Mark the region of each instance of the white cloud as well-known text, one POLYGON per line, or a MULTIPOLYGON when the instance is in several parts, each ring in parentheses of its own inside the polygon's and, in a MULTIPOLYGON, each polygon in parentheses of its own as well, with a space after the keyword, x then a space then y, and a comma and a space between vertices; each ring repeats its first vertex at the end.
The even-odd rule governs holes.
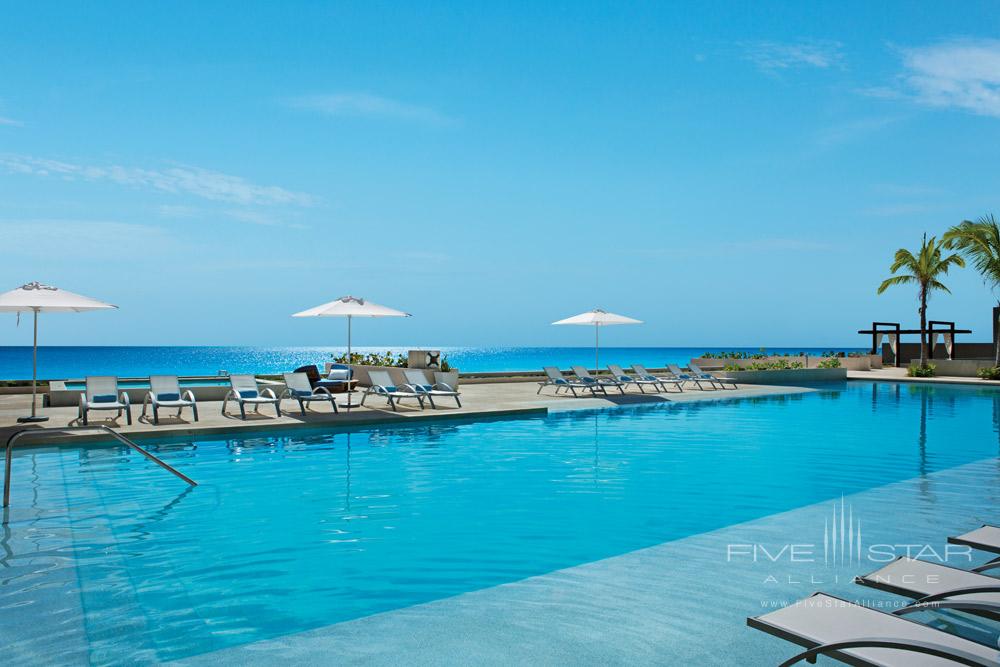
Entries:
POLYGON ((242 178, 197 167, 179 165, 162 169, 148 169, 115 165, 105 166, 93 166, 16 154, 0 154, 0 165, 10 172, 40 176, 53 176, 71 180, 101 181, 177 194, 187 194, 210 200, 250 205, 285 204, 307 206, 313 204, 313 198, 309 195, 275 186, 256 185, 242 178))
POLYGON ((899 117, 871 117, 848 121, 826 128, 817 135, 817 143, 822 147, 829 148, 859 140, 874 134, 898 121, 899 117))
POLYGON ((21 127, 25 124, 20 121, 6 117, 0 116, 0 126, 10 126, 21 127))
POLYGON ((744 43, 745 56, 764 72, 772 72, 794 68, 811 67, 825 69, 842 64, 843 59, 842 46, 840 42, 828 40, 805 40, 793 43, 783 43, 767 41, 744 43))
POLYGON ((160 227, 107 221, 64 219, 21 219, 17 220, 0 220, 0 233, 5 241, 5 252, 15 255, 43 258, 49 260, 56 258, 71 258, 78 263, 98 260, 136 258, 144 261, 151 251, 162 251, 173 246, 173 237, 160 227))
POLYGON ((310 95, 295 97, 286 101, 291 108, 315 111, 334 116, 378 117, 404 120, 436 125, 445 125, 455 123, 454 119, 432 108, 403 102, 363 92, 310 95))
POLYGON ((977 114, 1000 117, 1000 40, 957 40, 919 48, 902 49, 905 71, 900 78, 917 102, 928 106, 960 108, 977 114))

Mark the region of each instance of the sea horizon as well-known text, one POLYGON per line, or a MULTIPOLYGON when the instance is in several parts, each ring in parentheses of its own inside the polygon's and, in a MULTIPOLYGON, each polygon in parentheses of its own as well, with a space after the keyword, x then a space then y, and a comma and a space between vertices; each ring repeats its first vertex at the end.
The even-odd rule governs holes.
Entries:
MULTIPOLYGON (((89 375, 115 375, 119 377, 145 377, 151 374, 172 374, 182 376, 217 375, 222 371, 233 373, 276 374, 308 364, 322 365, 335 355, 346 352, 346 346, 247 346, 201 345, 176 346, 135 345, 131 346, 39 346, 38 351, 38 378, 45 380, 77 379, 89 375)), ((452 367, 463 372, 493 372, 539 370, 548 364, 565 368, 576 363, 594 367, 594 348, 582 346, 473 346, 467 347, 357 346, 352 351, 362 353, 381 352, 404 353, 411 349, 440 350, 452 367)), ((683 364, 705 352, 733 351, 755 353, 762 350, 775 354, 795 354, 801 352, 814 356, 830 351, 849 353, 865 351, 864 347, 824 346, 608 346, 600 349, 601 368, 610 363, 627 367, 635 363, 657 368, 674 363, 683 364)), ((0 350, 0 380, 29 380, 32 376, 31 346, 2 346, 0 350)))

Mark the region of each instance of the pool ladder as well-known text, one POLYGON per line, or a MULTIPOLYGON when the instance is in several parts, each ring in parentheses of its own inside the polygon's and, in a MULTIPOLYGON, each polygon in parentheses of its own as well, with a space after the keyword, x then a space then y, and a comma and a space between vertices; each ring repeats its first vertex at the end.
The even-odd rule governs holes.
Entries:
MULTIPOLYGON (((67 435, 84 431, 102 431, 120 443, 140 453, 145 457, 176 476, 191 486, 197 486, 197 483, 162 460, 144 449, 134 442, 105 425, 90 425, 85 426, 54 428, 23 429, 15 432, 7 439, 5 457, 5 470, 3 496, 3 508, 7 508, 9 503, 12 463, 12 452, 13 444, 21 438, 36 435, 53 435, 60 434, 67 435)), ((5 513, 2 523, 6 523, 7 518, 5 513)))

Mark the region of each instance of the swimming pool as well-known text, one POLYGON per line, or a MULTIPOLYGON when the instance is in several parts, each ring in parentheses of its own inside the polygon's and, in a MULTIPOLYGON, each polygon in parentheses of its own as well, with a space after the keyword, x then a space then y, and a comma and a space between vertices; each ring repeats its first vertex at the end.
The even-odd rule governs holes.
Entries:
POLYGON ((0 609, 16 610, 23 627, 2 639, 28 656, 35 650, 58 663, 72 632, 93 664, 166 661, 324 626, 582 564, 997 455, 1000 393, 985 388, 854 383, 810 393, 685 405, 649 405, 533 418, 457 421, 331 432, 292 430, 281 436, 156 440, 148 448, 201 484, 190 491, 149 463, 116 447, 26 449, 15 454, 13 506, 0 551, 0 609), (29 627, 50 625, 33 640, 29 627))

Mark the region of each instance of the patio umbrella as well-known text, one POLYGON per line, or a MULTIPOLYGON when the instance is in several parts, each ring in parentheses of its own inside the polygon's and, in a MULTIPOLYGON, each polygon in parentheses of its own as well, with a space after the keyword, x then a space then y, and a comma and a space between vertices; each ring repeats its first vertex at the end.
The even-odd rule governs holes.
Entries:
POLYGON ((33 378, 31 416, 18 418, 18 423, 47 421, 47 417, 39 417, 36 413, 37 375, 37 348, 38 316, 39 312, 81 312, 85 311, 118 308, 116 306, 37 282, 32 282, 0 295, 0 312, 33 312, 34 319, 33 334, 33 378))
MULTIPOLYGON (((348 345, 347 366, 351 365, 352 342, 351 337, 352 321, 353 317, 410 317, 410 314, 370 302, 362 298, 351 296, 344 296, 332 301, 294 314, 293 317, 347 317, 348 333, 347 341, 348 345)), ((350 396, 351 391, 349 386, 348 408, 352 406, 350 396)))
POLYGON ((642 324, 640 320, 607 312, 601 309, 594 309, 594 310, 551 323, 554 325, 571 325, 594 326, 595 330, 595 370, 600 370, 599 359, 599 332, 601 326, 621 325, 630 324, 642 324))

